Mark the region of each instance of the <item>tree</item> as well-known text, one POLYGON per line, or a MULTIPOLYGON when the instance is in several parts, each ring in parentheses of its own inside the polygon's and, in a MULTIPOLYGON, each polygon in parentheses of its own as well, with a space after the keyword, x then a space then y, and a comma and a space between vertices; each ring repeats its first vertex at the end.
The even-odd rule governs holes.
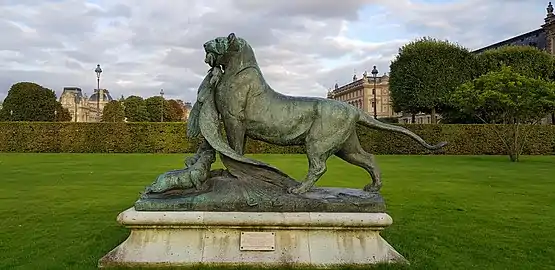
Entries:
POLYGON ((125 116, 128 122, 145 122, 149 121, 149 114, 147 110, 146 103, 144 99, 140 97, 136 96, 129 96, 124 100, 123 104, 124 108, 125 116))
POLYGON ((510 128, 500 132, 494 129, 506 149, 511 161, 517 162, 525 144, 529 132, 521 130, 523 124, 537 124, 547 113, 555 110, 555 83, 538 78, 531 78, 516 72, 510 67, 502 67, 500 71, 492 71, 473 80, 463 84, 455 90, 451 97, 451 101, 463 112, 476 115, 483 123, 494 124, 509 124, 510 128))
POLYGON ((3 106, 0 114, 3 119, 14 121, 54 121, 56 108, 61 108, 60 102, 58 102, 54 91, 32 82, 20 82, 12 85, 3 103, 3 106))
POLYGON ((54 121, 59 122, 67 122, 72 120, 72 117, 68 109, 63 107, 61 104, 62 103, 57 102, 56 111, 54 121))
POLYGON ((0 122, 4 121, 8 121, 9 119, 8 115, 2 110, 3 106, 3 102, 0 102, 0 122))
POLYGON ((159 96, 153 96, 145 100, 148 112, 149 112, 151 122, 160 122, 162 119, 161 111, 163 105, 164 111, 164 115, 163 120, 166 122, 175 122, 180 121, 183 114, 183 110, 177 101, 173 100, 166 100, 159 96))
POLYGON ((512 67, 513 70, 524 76, 532 78, 540 78, 546 80, 551 80, 555 70, 555 59, 550 53, 531 46, 504 46, 499 48, 488 50, 477 55, 477 68, 479 75, 483 75, 492 71, 499 71, 505 66, 512 67))
MULTIPOLYGON (((555 59, 549 52, 530 46, 505 46, 495 49, 489 50, 477 55, 479 74, 485 74, 491 71, 499 71, 504 66, 509 66, 522 75, 534 78, 540 78, 546 80, 555 80, 555 59)), ((552 124, 555 124, 555 112, 551 112, 552 124)))
MULTIPOLYGON (((163 98, 159 96, 153 96, 146 99, 145 100, 146 105, 149 116, 149 120, 147 121, 154 122, 161 122, 162 118, 161 120, 162 114, 161 116, 162 104, 163 98)), ((165 105, 164 103, 164 107, 168 107, 165 105)))
POLYGON ((437 123, 436 114, 448 109, 446 105, 450 93, 458 86, 476 76, 476 72, 473 68, 475 60, 474 55, 467 49, 447 41, 441 41, 430 38, 421 38, 404 45, 399 49, 399 53, 390 65, 390 76, 389 85, 393 107, 396 112, 402 111, 413 115, 420 112, 431 113, 433 123, 437 123))
POLYGON ((123 122, 125 119, 125 113, 124 108, 121 102, 116 100, 112 100, 104 106, 101 121, 104 122, 123 122))
MULTIPOLYGON (((177 122, 181 121, 184 113, 182 105, 180 105, 178 101, 171 99, 172 100, 167 100, 165 107, 167 106, 167 116, 168 122, 177 122)), ((166 115, 165 118, 166 120, 166 115)))

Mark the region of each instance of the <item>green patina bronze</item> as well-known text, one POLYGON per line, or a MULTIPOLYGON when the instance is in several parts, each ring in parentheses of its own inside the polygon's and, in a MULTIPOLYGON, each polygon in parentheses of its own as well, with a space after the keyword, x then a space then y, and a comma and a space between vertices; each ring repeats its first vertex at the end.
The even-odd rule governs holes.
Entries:
POLYGON ((187 168, 179 170, 174 170, 163 174, 158 177, 154 183, 153 183, 145 189, 145 193, 161 193, 175 189, 181 189, 185 190, 192 189, 198 190, 202 189, 204 183, 209 177, 211 173, 211 165, 216 161, 215 152, 213 149, 205 149, 197 154, 198 156, 187 168))
POLYGON ((372 155, 362 149, 355 128, 359 123, 371 128, 402 133, 412 138, 429 150, 440 150, 446 143, 430 145, 417 135, 405 128, 380 122, 361 110, 344 102, 321 98, 287 96, 274 91, 266 82, 257 62, 253 49, 244 39, 237 37, 232 33, 227 37, 218 37, 203 44, 206 54, 205 61, 211 68, 199 88, 197 100, 189 117, 188 126, 188 137, 201 136, 205 139, 196 154, 186 160, 186 169, 162 174, 142 195, 135 205, 136 210, 215 211, 271 211, 286 212, 309 211, 346 212, 384 212, 385 204, 379 192, 382 185, 380 172, 372 155), (243 156, 246 137, 284 146, 305 145, 309 162, 308 172, 303 182, 298 182, 274 166, 243 156), (332 154, 367 171, 372 181, 362 189, 314 188, 315 184, 327 170, 326 161, 332 154), (226 170, 207 172, 214 160, 208 157, 218 151, 226 170), (228 141, 219 132, 222 123, 228 141))

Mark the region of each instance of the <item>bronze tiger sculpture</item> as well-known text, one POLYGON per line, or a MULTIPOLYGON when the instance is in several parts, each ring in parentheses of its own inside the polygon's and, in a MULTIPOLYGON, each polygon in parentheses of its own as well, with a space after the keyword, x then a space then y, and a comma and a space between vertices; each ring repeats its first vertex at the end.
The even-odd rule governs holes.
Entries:
POLYGON ((204 43, 204 49, 206 54, 205 62, 213 68, 221 68, 223 73, 215 89, 214 99, 217 110, 222 119, 229 145, 240 155, 244 154, 246 137, 282 146, 305 145, 308 159, 308 173, 300 186, 290 189, 290 193, 299 194, 307 192, 327 170, 326 161, 333 154, 348 162, 363 168, 369 173, 373 181, 365 186, 364 190, 370 192, 379 191, 382 185, 380 172, 373 155, 364 151, 360 144, 356 130, 357 123, 376 129, 398 132, 409 136, 429 150, 438 150, 445 146, 446 142, 430 145, 417 135, 405 128, 380 122, 361 110, 344 102, 314 97, 294 97, 281 94, 273 90, 265 80, 257 62, 254 50, 245 40, 232 33, 227 37, 219 37, 204 43))

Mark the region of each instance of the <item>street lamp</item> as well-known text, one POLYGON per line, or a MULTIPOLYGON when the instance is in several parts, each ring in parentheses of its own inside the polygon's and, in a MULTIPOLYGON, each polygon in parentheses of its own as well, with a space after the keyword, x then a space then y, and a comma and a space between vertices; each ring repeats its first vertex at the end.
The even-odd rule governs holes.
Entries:
POLYGON ((99 107, 100 95, 100 90, 99 86, 100 76, 102 72, 102 70, 99 64, 97 64, 97 66, 95 70, 95 72, 97 76, 97 120, 100 121, 100 111, 99 107))
POLYGON ((373 106, 374 118, 377 119, 377 111, 376 106, 377 108, 376 90, 376 79, 378 72, 378 71, 376 67, 377 66, 373 66, 373 70, 371 72, 373 76, 374 81, 373 96, 373 106))
POLYGON ((55 116, 54 121, 55 123, 57 120, 57 110, 55 110, 54 113, 55 116))
POLYGON ((165 121, 164 120, 163 115, 164 117, 164 91, 165 90, 161 89, 160 94, 162 99, 161 100, 161 122, 165 121))
POLYGON ((74 122, 77 122, 78 104, 78 98, 77 93, 74 93, 74 108, 75 106, 74 113, 74 122))
POLYGON ((10 120, 13 121, 13 110, 10 110, 10 120))

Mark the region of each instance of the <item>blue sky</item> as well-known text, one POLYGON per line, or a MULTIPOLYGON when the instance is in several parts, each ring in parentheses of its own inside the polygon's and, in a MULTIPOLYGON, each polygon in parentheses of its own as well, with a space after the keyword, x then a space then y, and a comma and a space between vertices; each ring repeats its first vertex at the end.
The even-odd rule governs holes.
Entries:
POLYGON ((351 23, 347 32, 346 36, 353 39, 358 39, 369 42, 385 42, 396 39, 404 39, 411 33, 406 33, 401 26, 400 22, 390 18, 392 17, 388 13, 388 9, 382 6, 372 5, 366 5, 359 10, 360 21, 358 21, 351 23))

